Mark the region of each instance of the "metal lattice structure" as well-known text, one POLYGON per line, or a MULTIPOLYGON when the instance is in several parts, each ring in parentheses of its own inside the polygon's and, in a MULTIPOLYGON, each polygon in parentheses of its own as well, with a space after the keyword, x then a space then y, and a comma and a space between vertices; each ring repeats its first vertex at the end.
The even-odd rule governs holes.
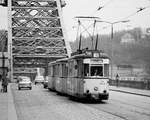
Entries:
POLYGON ((7 52, 7 42, 8 36, 7 35, 7 31, 0 31, 0 52, 7 52))
POLYGON ((67 42, 67 38, 66 33, 64 27, 62 16, 62 8, 65 4, 64 5, 64 1, 58 0, 11 0, 11 18, 12 24, 11 22, 12 40, 12 46, 13 66, 16 67, 21 67, 28 66, 33 67, 44 66, 46 65, 48 61, 50 61, 54 60, 58 58, 67 57, 70 55, 71 51, 69 43, 67 42))

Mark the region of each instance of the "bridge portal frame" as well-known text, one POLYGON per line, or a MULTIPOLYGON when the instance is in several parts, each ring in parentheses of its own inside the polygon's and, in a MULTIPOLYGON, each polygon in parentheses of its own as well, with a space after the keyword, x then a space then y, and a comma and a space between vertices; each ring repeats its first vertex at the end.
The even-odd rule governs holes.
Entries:
POLYGON ((70 57, 71 51, 71 49, 68 41, 67 34, 65 29, 63 20, 62 15, 62 8, 65 4, 64 5, 64 1, 60 0, 8 0, 8 50, 10 65, 10 79, 12 80, 13 78, 14 68, 19 67, 22 63, 22 67, 34 66, 35 67, 40 66, 38 65, 45 66, 47 63, 47 61, 51 61, 55 59, 55 60, 59 58, 70 57), (45 60, 45 65, 43 65, 42 60, 45 60), (28 59, 30 61, 27 63, 28 59), (38 60, 41 59, 41 61, 38 60))

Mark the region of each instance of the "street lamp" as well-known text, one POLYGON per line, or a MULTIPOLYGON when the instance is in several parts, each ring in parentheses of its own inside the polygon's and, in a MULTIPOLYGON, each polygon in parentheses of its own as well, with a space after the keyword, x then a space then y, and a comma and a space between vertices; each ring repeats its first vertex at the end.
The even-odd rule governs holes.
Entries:
POLYGON ((111 78, 113 81, 113 45, 114 33, 113 35, 114 31, 114 28, 113 28, 115 24, 122 23, 126 23, 130 21, 128 20, 126 20, 113 22, 106 21, 96 20, 96 22, 102 22, 107 23, 111 25, 111 39, 110 37, 111 41, 111 78))

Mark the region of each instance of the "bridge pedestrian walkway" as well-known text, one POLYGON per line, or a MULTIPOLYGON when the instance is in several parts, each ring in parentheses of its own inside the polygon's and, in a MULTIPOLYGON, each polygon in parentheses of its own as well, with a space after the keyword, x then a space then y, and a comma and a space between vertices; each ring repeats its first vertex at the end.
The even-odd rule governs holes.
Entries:
MULTIPOLYGON (((17 116, 15 106, 14 104, 12 92, 10 87, 11 85, 11 83, 9 83, 8 88, 8 92, 6 93, 4 93, 0 91, 0 116, 0 120, 17 120, 17 116)), ((1 91, 2 86, 1 88, 1 80, 0 82, 0 89, 1 91)))
POLYGON ((0 120, 8 120, 8 94, 6 93, 2 93, 1 88, 2 90, 1 84, 1 80, 0 82, 0 120))
POLYGON ((119 87, 121 86, 118 87, 114 86, 110 86, 110 91, 114 91, 127 93, 132 94, 144 96, 150 97, 150 90, 146 90, 133 88, 125 87, 119 87))

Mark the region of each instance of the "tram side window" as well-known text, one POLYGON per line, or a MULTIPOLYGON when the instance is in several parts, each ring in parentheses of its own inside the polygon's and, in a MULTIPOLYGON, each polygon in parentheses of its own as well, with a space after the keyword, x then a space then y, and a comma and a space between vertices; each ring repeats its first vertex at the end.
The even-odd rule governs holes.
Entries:
POLYGON ((91 76, 103 76, 103 66, 91 66, 91 76))
POLYGON ((49 65, 48 70, 48 75, 51 76, 51 67, 49 65))
POLYGON ((76 66, 74 71, 75 71, 74 73, 74 77, 82 77, 83 73, 82 74, 83 69, 82 71, 83 68, 81 67, 83 67, 82 62, 81 60, 77 60, 73 63, 75 63, 75 67, 76 66))
POLYGON ((53 74, 52 70, 52 66, 50 66, 48 70, 48 75, 51 76, 52 76, 52 72, 53 74))
POLYGON ((61 64, 58 64, 58 76, 61 77, 62 77, 62 69, 61 64))
POLYGON ((69 72, 69 76, 72 77, 73 75, 73 66, 72 61, 69 61, 69 65, 68 63, 69 67, 68 65, 69 72))
POLYGON ((60 76, 61 73, 59 72, 61 71, 60 64, 57 64, 56 73, 57 78, 59 76, 60 76))
POLYGON ((84 76, 89 76, 89 64, 84 64, 84 76))
POLYGON ((54 74, 53 72, 54 77, 57 77, 59 74, 59 68, 58 64, 55 64, 54 67, 54 74))
POLYGON ((68 68, 67 64, 62 64, 62 77, 67 77, 68 75, 68 68))
POLYGON ((109 64, 104 64, 104 76, 107 77, 109 76, 109 64))
POLYGON ((55 64, 54 66, 53 70, 54 68, 53 76, 56 77, 56 70, 57 68, 55 64))

